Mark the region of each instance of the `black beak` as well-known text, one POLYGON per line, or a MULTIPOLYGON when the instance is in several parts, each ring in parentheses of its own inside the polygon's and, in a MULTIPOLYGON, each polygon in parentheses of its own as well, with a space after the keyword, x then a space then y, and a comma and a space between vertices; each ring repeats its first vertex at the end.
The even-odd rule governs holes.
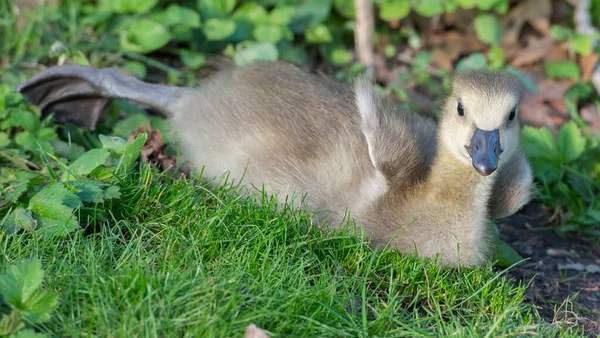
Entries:
POLYGON ((473 166, 480 175, 487 176, 493 173, 497 169, 499 156, 501 152, 499 142, 499 133, 498 129, 491 131, 484 131, 477 128, 472 137, 470 145, 466 147, 472 159, 473 166))

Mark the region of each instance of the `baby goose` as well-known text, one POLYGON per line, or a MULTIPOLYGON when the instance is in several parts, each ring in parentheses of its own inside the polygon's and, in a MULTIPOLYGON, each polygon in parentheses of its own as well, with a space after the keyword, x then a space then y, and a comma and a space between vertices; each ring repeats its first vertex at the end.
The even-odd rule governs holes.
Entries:
POLYGON ((328 225, 336 228, 348 213, 370 235, 375 245, 390 245, 406 252, 416 251, 422 257, 441 256, 442 265, 481 265, 489 256, 490 243, 486 222, 491 217, 505 217, 515 212, 530 200, 532 180, 530 168, 519 149, 518 107, 524 87, 516 77, 505 73, 471 71, 458 74, 453 80, 452 91, 443 108, 443 115, 437 129, 434 123, 418 115, 398 110, 391 101, 380 98, 367 81, 358 80, 353 88, 326 78, 310 74, 288 64, 276 62, 261 62, 253 65, 222 71, 201 83, 199 89, 163 86, 146 83, 112 70, 69 65, 54 67, 38 74, 18 88, 32 103, 40 105, 44 114, 55 111, 59 120, 74 120, 93 125, 108 101, 119 97, 147 105, 169 116, 176 136, 196 169, 204 168, 204 178, 211 178, 229 172, 229 177, 256 189, 278 194, 280 201, 306 194, 304 201, 309 210, 327 210, 317 215, 330 217, 328 225))

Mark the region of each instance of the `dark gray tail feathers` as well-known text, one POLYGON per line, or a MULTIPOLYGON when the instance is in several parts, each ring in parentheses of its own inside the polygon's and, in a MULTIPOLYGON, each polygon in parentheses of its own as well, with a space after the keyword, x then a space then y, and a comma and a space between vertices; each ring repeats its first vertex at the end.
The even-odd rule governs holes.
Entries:
POLYGON ((97 122, 102 116, 109 102, 114 99, 124 99, 145 105, 167 116, 171 115, 169 107, 178 97, 185 88, 165 86, 147 83, 113 69, 96 69, 91 67, 76 65, 63 65, 49 68, 37 74, 27 81, 18 86, 17 90, 31 103, 40 107, 44 118, 54 111, 57 122, 74 122, 84 125, 93 130, 97 122))

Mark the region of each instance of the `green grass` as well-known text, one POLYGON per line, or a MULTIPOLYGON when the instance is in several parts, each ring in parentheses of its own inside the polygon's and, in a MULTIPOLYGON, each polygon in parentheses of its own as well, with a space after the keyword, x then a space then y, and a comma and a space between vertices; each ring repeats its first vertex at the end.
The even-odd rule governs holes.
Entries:
POLYGON ((266 198, 260 207, 251 199, 241 197, 230 188, 209 189, 192 181, 174 179, 144 165, 132 179, 123 181, 122 199, 112 204, 99 205, 96 211, 109 213, 112 220, 93 233, 77 231, 64 238, 45 236, 38 232, 7 236, 1 234, 4 267, 22 259, 32 257, 41 259, 46 272, 45 287, 59 294, 59 307, 41 330, 60 336, 234 337, 241 336, 248 325, 254 323, 277 336, 466 336, 536 335, 546 337, 576 335, 558 323, 553 326, 541 324, 533 308, 525 300, 526 287, 516 286, 488 267, 479 269, 441 269, 435 264, 391 251, 372 251, 366 241, 352 235, 350 230, 325 233, 302 212, 297 213, 288 208, 278 211, 274 203, 266 198))

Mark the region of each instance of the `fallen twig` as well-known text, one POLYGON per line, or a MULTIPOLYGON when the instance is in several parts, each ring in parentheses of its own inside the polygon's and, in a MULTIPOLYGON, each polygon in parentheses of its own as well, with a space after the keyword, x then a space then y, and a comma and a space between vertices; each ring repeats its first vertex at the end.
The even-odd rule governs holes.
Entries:
POLYGON ((374 30, 374 22, 373 5, 370 0, 355 0, 356 24, 354 31, 355 41, 355 50, 359 60, 366 68, 368 76, 372 79, 374 78, 374 56, 372 39, 374 30))

